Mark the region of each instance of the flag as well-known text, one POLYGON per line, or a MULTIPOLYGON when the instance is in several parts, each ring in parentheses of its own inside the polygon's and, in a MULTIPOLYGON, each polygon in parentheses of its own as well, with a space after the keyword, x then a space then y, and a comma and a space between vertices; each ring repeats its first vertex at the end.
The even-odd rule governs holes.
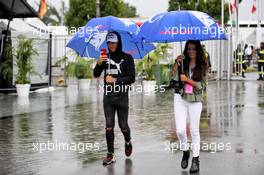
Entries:
POLYGON ((252 6, 251 13, 255 13, 256 11, 256 0, 253 0, 253 5, 252 6))
POLYGON ((41 0, 39 7, 39 11, 38 12, 40 18, 43 18, 45 14, 47 11, 47 7, 46 0, 41 0))
POLYGON ((233 5, 234 8, 236 12, 238 11, 237 0, 234 0, 233 5))
POLYGON ((237 12, 236 6, 237 8, 236 4, 236 0, 229 0, 229 17, 231 24, 232 27, 235 27, 236 26, 236 22, 235 17, 236 17, 234 13, 235 10, 237 12))
POLYGON ((230 17, 233 12, 233 6, 230 2, 229 5, 229 13, 230 17))
POLYGON ((231 15, 232 13, 233 15, 234 9, 236 13, 238 9, 237 2, 236 0, 230 0, 229 3, 229 12, 231 15))
POLYGON ((237 2, 237 0, 234 0, 233 5, 234 8, 237 14, 238 9, 237 2))

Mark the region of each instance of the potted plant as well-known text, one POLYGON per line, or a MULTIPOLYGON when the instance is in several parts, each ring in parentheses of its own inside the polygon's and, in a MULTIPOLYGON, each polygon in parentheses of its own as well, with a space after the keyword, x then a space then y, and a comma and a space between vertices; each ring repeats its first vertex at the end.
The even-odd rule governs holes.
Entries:
POLYGON ((168 76, 169 72, 169 70, 165 68, 162 68, 165 66, 160 66, 160 60, 161 60, 167 57, 167 52, 171 47, 167 44, 157 44, 156 49, 137 63, 136 68, 138 74, 142 79, 142 85, 144 90, 151 91, 156 91, 157 86, 156 85, 158 79, 158 84, 163 83, 164 79, 168 76))
POLYGON ((37 50, 33 48, 33 39, 26 39, 24 36, 20 35, 19 37, 17 49, 15 51, 14 57, 18 69, 18 73, 17 73, 15 82, 16 86, 17 94, 19 96, 27 96, 29 95, 30 85, 30 75, 35 74, 36 74, 34 67, 32 62, 33 56, 38 55, 37 50))
POLYGON ((3 49, 3 53, 2 57, 5 57, 4 61, 0 63, 0 74, 2 75, 3 81, 0 82, 4 84, 0 84, 1 88, 5 86, 10 87, 12 86, 13 67, 13 58, 12 49, 11 43, 5 43, 3 49), (11 84, 8 84, 9 83, 11 84))
POLYGON ((68 64, 66 67, 66 75, 69 77, 76 77, 78 80, 78 88, 81 90, 86 90, 90 88, 91 80, 91 79, 93 76, 93 71, 92 66, 93 60, 81 58, 82 57, 77 56, 76 60, 73 62, 68 62, 68 64))
POLYGON ((154 60, 148 55, 149 56, 145 57, 136 64, 136 70, 138 74, 138 75, 142 80, 142 84, 144 91, 154 91, 155 89, 156 82, 155 77, 155 68, 156 60, 154 60))

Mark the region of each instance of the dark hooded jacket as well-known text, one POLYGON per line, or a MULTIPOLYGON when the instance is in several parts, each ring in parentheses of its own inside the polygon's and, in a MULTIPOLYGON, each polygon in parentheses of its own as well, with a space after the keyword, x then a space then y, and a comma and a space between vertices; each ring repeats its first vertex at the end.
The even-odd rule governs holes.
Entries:
POLYGON ((100 77, 102 72, 104 71, 104 94, 107 95, 116 95, 127 94, 128 92, 128 86, 126 85, 130 85, 135 82, 135 67, 134 60, 132 56, 122 51, 122 46, 121 37, 119 33, 115 32, 110 32, 116 34, 118 38, 118 44, 117 48, 115 52, 111 52, 108 48, 109 52, 107 57, 111 59, 110 63, 110 67, 109 65, 109 61, 103 62, 101 65, 97 64, 96 65, 93 72, 95 78, 100 77), (111 75, 112 77, 117 78, 115 85, 113 84, 107 84, 105 80, 105 79, 107 75, 111 75))

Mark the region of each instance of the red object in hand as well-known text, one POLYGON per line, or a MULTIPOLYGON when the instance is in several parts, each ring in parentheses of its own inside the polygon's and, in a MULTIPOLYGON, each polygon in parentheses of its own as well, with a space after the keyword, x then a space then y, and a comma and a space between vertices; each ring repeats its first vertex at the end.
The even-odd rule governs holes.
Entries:
POLYGON ((107 58, 107 50, 104 48, 102 48, 101 51, 101 57, 103 58, 107 58))

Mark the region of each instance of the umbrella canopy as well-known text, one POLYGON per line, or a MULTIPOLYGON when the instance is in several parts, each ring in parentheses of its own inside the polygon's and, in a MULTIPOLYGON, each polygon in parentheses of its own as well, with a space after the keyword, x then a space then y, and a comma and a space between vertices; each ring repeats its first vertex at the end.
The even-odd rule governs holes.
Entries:
POLYGON ((12 13, 11 17, 14 18, 19 18, 34 17, 38 17, 38 15, 36 11, 24 0, 4 0, 0 0, 0 19, 9 19, 10 15, 10 11, 12 13), (12 9, 12 5, 13 1, 14 1, 13 11, 12 9))
POLYGON ((140 31, 136 37, 135 41, 143 40, 147 42, 170 42, 192 40, 225 40, 226 38, 224 31, 221 27, 219 27, 215 20, 211 17, 205 13, 197 11, 171 11, 169 12, 161 13, 156 15, 147 21, 141 26, 140 31))
POLYGON ((107 49, 107 45, 105 39, 108 32, 113 31, 117 31, 121 35, 122 41, 122 50, 127 53, 132 55, 133 58, 136 59, 142 58, 149 52, 155 48, 153 44, 142 42, 138 42, 136 43, 132 41, 134 36, 138 33, 139 27, 135 23, 130 20, 126 19, 121 19, 116 17, 110 16, 105 17, 91 19, 67 44, 67 47, 71 48, 76 51, 79 55, 83 57, 98 58, 100 57, 100 52, 103 47, 107 49))

